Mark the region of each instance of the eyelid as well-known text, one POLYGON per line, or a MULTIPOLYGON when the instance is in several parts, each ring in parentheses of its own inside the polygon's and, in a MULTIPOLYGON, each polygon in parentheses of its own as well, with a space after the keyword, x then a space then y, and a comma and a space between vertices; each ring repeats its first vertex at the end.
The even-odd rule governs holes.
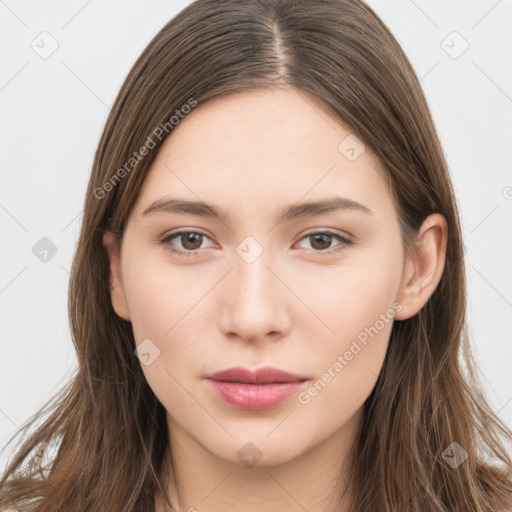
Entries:
POLYGON ((347 232, 341 231, 337 231, 330 228, 316 228, 308 231, 304 234, 299 237, 301 240, 306 237, 316 234, 327 234, 339 237, 349 242, 354 242, 354 237, 347 232))

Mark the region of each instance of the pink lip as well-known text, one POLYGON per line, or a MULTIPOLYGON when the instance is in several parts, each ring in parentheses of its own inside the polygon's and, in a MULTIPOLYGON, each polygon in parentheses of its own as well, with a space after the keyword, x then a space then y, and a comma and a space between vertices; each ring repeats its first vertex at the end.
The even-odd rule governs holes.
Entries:
POLYGON ((221 399, 228 404, 240 409, 259 410, 271 408, 285 400, 298 391, 308 379, 304 377, 296 375, 271 367, 265 367, 253 372, 244 368, 236 367, 209 375, 205 377, 209 382, 211 390, 221 399))

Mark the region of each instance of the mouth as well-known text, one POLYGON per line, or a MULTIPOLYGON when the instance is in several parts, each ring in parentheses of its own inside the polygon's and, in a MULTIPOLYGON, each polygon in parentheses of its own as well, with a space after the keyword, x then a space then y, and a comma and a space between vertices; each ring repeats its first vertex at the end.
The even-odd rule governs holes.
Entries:
POLYGON ((237 367, 208 375, 204 378, 208 381, 209 387, 215 396, 232 407, 249 410, 262 410, 271 408, 286 400, 300 390, 309 379, 305 376, 297 375, 278 369, 270 367, 265 367, 255 371, 237 367))

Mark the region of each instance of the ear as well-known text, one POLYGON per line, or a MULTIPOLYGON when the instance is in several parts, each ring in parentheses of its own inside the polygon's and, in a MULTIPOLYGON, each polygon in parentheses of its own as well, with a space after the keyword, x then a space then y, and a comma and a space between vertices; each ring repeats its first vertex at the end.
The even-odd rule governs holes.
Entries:
POLYGON ((110 263, 110 274, 109 287, 113 308, 117 315, 123 319, 129 321, 131 318, 129 312, 121 276, 120 257, 120 241, 112 232, 108 231, 103 234, 103 245, 107 250, 110 263))
POLYGON ((404 320, 413 316, 425 305, 437 286, 442 276, 445 264, 448 229, 446 220, 442 214, 432 214, 426 218, 418 232, 417 240, 410 254, 406 258, 401 286, 396 300, 402 305, 402 309, 395 316, 396 320, 404 320))

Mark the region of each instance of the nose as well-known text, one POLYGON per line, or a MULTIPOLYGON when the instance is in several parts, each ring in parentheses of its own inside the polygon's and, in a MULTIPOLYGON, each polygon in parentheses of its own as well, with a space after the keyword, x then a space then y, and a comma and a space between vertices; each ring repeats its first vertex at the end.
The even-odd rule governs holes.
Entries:
POLYGON ((288 303, 293 295, 279 275, 267 252, 263 251, 254 261, 250 262, 236 254, 233 258, 233 268, 226 279, 221 291, 222 295, 221 304, 220 329, 228 338, 238 338, 248 342, 252 342, 265 338, 277 339, 285 336, 290 327, 290 321, 288 303))

